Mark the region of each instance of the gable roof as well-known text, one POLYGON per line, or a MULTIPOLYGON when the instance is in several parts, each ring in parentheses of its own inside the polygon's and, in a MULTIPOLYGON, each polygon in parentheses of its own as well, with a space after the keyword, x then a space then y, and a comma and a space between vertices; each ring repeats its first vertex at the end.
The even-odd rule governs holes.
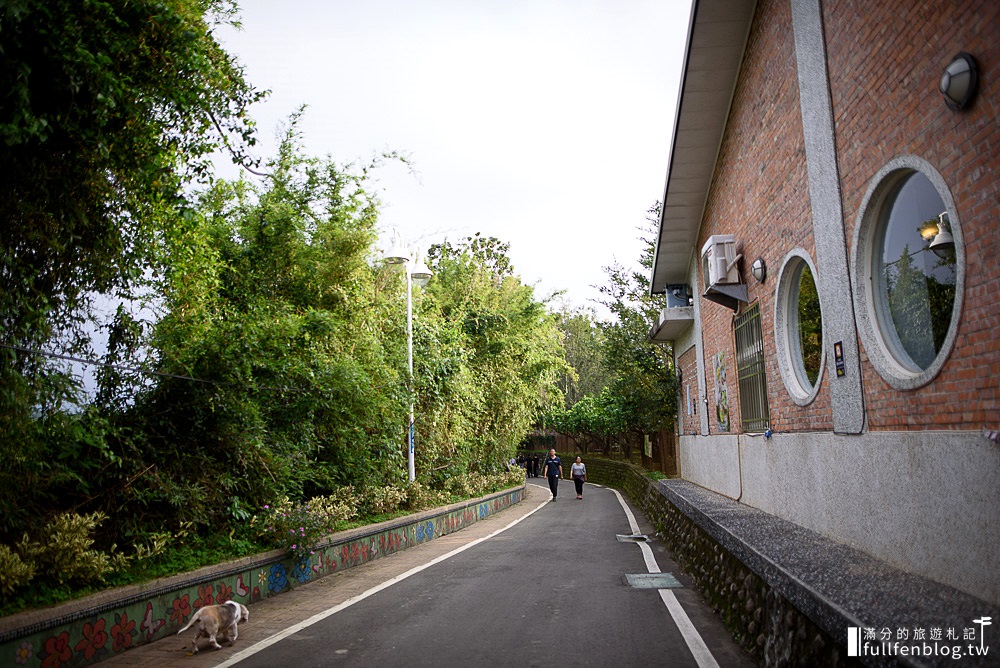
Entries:
POLYGON ((715 168, 757 0, 692 0, 692 11, 674 129, 651 279, 651 294, 664 294, 668 285, 688 283, 688 269, 715 168))

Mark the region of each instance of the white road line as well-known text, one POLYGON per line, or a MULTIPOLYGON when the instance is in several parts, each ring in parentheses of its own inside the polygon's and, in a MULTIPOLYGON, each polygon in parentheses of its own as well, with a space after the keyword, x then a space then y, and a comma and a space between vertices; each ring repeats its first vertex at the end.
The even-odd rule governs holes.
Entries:
MULTIPOLYGON (((702 668, 720 668, 701 636, 679 602, 671 589, 659 589, 658 592, 697 663, 702 668)), ((649 573, 661 573, 660 569, 649 545, 643 542, 636 542, 642 552, 649 573)), ((639 528, 634 515, 617 490, 608 488, 615 494, 627 517, 633 535, 639 535, 639 528)))
POLYGON ((511 528, 547 505, 547 500, 521 517, 487 535, 463 545, 424 564, 413 568, 337 605, 285 629, 238 652, 222 663, 215 668, 229 668, 290 636, 339 612, 371 596, 436 564, 446 560, 511 528))

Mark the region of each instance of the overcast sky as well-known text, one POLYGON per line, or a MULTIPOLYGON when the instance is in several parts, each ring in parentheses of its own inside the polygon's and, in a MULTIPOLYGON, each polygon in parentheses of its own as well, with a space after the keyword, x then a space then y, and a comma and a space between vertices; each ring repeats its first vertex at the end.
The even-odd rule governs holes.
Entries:
POLYGON ((273 156, 277 127, 301 105, 308 105, 301 127, 307 154, 332 157, 336 162, 366 161, 382 151, 399 151, 411 159, 416 175, 399 165, 380 171, 378 186, 383 204, 381 229, 397 228, 406 241, 423 249, 446 238, 455 241, 477 232, 508 242, 515 272, 542 297, 565 290, 568 304, 592 307, 608 264, 636 265, 640 246, 637 238, 648 208, 662 197, 690 10, 689 0, 284 0, 241 0, 242 31, 220 30, 216 36, 244 66, 255 87, 272 90, 268 101, 256 109, 262 156, 273 156))

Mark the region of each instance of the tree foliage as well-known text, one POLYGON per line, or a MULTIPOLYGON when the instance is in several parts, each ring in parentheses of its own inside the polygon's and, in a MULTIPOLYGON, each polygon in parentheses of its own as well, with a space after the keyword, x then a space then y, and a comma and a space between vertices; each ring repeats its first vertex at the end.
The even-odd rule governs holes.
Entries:
POLYGON ((505 244, 490 237, 437 245, 431 252, 436 277, 426 289, 415 289, 415 386, 407 387, 405 279, 376 255, 378 204, 367 185, 373 165, 345 165, 304 156, 296 129, 296 115, 263 183, 214 181, 176 223, 160 235, 153 251, 162 276, 154 283, 156 320, 144 327, 124 316, 110 348, 116 357, 147 363, 143 374, 119 373, 120 367, 102 369, 96 400, 79 412, 53 411, 44 421, 49 438, 38 446, 46 455, 32 460, 32 475, 18 478, 3 500, 10 508, 19 497, 22 511, 10 514, 10 536, 34 514, 80 508, 107 513, 109 537, 140 536, 156 527, 187 521, 201 527, 238 524, 266 505, 285 499, 295 503, 351 486, 366 489, 403 483, 406 471, 406 418, 411 397, 417 399, 417 469, 419 482, 442 490, 467 475, 498 473, 545 406, 562 401, 556 382, 565 362, 555 319, 513 273, 505 244))
POLYGON ((277 503, 301 504, 344 488, 385 489, 406 479, 407 409, 416 400, 417 496, 436 498, 434 490, 471 490, 473 476, 494 479, 544 409, 563 403, 558 381, 566 366, 557 320, 514 273, 505 242, 481 235, 433 246, 429 255, 437 277, 414 293, 416 373, 412 385, 407 370, 406 281, 376 253, 379 205, 368 180, 385 156, 363 165, 306 157, 293 115, 283 142, 260 180, 214 181, 209 162, 212 151, 224 146, 242 163, 254 138, 247 108, 260 97, 212 36, 213 22, 233 19, 231 4, 209 0, 124 3, 14 0, 0 8, 0 76, 7 92, 0 105, 0 253, 0 428, 5 466, 0 471, 0 544, 14 545, 41 517, 103 517, 94 546, 160 550, 176 529, 214 534, 220 526, 246 532, 252 516, 277 503), (88 395, 67 366, 65 355, 83 358, 96 369, 88 395), (97 324, 89 307, 99 299, 112 304, 111 320, 97 324), (96 361, 90 339, 101 324, 105 358, 96 361))
POLYGON ((653 223, 658 216, 659 204, 647 211, 648 223, 641 238, 645 244, 636 270, 616 263, 605 268, 609 281, 599 288, 603 296, 602 302, 614 318, 601 324, 601 366, 607 371, 608 379, 603 387, 584 396, 564 410, 550 413, 546 425, 583 443, 592 442, 606 449, 616 442, 627 452, 646 434, 668 427, 674 418, 676 383, 670 350, 649 340, 649 331, 664 305, 662 296, 651 296, 649 276, 652 267, 654 244, 652 237, 653 223))
POLYGON ((450 362, 445 368, 423 370, 418 376, 426 380, 418 393, 426 401, 421 413, 446 427, 448 438, 429 449, 438 462, 459 463, 479 471, 506 462, 542 413, 563 400, 557 381, 566 364, 556 320, 534 296, 533 287, 525 285, 515 275, 507 253, 508 245, 494 238, 476 235, 454 245, 447 241, 432 247, 427 256, 437 276, 428 287, 424 315, 426 332, 433 330, 439 334, 434 343, 444 344, 441 355, 430 358, 450 362), (426 387, 430 382, 439 384, 434 388, 426 387))
MULTIPOLYGON (((223 2, 186 1, 113 3, 70 0, 13 0, 0 7, 0 179, 0 421, 5 438, 2 454, 15 489, 46 476, 46 442, 62 430, 71 430, 79 439, 82 456, 97 446, 96 467, 116 462, 103 446, 103 422, 60 414, 61 406, 75 400, 75 383, 63 364, 32 352, 49 346, 69 355, 89 355, 89 308, 95 295, 135 296, 155 265, 149 251, 183 219, 186 206, 183 190, 189 179, 207 176, 208 156, 221 145, 231 146, 239 158, 252 140, 253 126, 245 111, 260 95, 244 80, 242 70, 211 36, 213 23, 231 19, 231 8, 223 2)), ((131 323, 123 315, 117 318, 116 346, 124 343, 131 323)))
POLYGON ((565 397, 565 407, 569 408, 585 397, 599 394, 611 381, 612 377, 605 364, 603 352, 604 340, 604 332, 593 311, 581 309, 567 310, 558 311, 559 326, 563 336, 566 360, 569 367, 559 382, 565 397))

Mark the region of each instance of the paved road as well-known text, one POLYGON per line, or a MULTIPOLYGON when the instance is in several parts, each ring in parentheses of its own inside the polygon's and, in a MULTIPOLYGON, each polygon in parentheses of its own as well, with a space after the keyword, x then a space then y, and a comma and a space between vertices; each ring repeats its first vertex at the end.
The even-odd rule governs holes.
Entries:
POLYGON ((651 535, 651 528, 615 491, 588 484, 583 501, 576 499, 571 482, 562 481, 558 502, 550 503, 548 489, 530 479, 526 501, 462 531, 326 578, 255 604, 235 646, 188 656, 190 637, 182 636, 132 650, 101 665, 228 666, 251 668, 375 665, 432 666, 714 666, 742 668, 752 664, 665 553, 658 541, 621 541, 618 536, 651 535), (643 576, 660 571, 676 576, 679 586, 666 589, 641 587, 643 576))

